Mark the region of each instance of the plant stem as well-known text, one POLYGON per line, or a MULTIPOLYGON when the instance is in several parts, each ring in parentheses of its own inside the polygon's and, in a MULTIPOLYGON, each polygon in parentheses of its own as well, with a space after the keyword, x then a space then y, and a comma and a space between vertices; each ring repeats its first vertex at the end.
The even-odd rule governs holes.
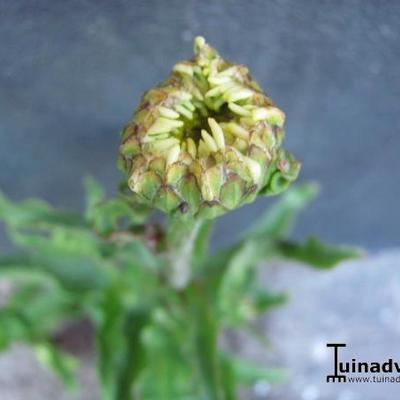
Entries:
POLYGON ((209 297, 206 292, 204 287, 196 285, 192 285, 188 293, 190 300, 190 309, 189 311, 193 318, 194 334, 194 344, 195 358, 201 381, 201 384, 205 391, 208 400, 221 400, 220 375, 218 365, 218 356, 217 347, 219 328, 218 323, 213 306, 210 302, 209 297))
POLYGON ((195 364, 199 375, 202 390, 205 400, 221 400, 220 378, 217 348, 219 326, 212 298, 207 292, 209 288, 200 280, 193 280, 194 268, 199 266, 206 251, 207 238, 212 224, 212 220, 196 219, 187 220, 179 219, 171 219, 167 235, 167 241, 169 252, 171 272, 170 283, 175 289, 182 290, 187 315, 193 329, 193 348, 195 364))
POLYGON ((167 235, 167 241, 169 252, 170 269, 171 269, 169 278, 172 286, 177 289, 181 289, 185 287, 191 279, 192 273, 192 259, 194 244, 200 229, 204 221, 200 219, 193 219, 185 220, 177 218, 170 219, 167 235))

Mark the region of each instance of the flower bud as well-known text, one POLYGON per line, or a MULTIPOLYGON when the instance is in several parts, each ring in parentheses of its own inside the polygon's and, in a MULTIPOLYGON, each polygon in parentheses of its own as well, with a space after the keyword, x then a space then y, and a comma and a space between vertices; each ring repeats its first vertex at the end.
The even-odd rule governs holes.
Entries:
POLYGON ((169 213, 181 213, 212 218, 254 200, 259 194, 268 195, 281 192, 297 177, 300 165, 291 155, 281 148, 285 115, 261 90, 245 66, 227 62, 199 36, 194 43, 195 58, 175 64, 169 78, 158 86, 146 92, 132 118, 122 131, 120 151, 121 166, 127 175, 129 187, 140 201, 169 213))

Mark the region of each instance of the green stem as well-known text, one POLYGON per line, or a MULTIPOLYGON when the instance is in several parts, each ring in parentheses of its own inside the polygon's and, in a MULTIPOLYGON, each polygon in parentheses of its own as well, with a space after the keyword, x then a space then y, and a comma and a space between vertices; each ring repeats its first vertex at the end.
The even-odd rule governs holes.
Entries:
POLYGON ((192 275, 192 260, 194 245, 199 232, 205 220, 197 219, 191 219, 185 220, 177 218, 171 219, 167 234, 167 243, 169 251, 170 270, 170 282, 173 287, 177 289, 181 289, 185 287, 191 279, 192 275))
POLYGON ((188 317, 193 329, 193 347, 195 366, 198 372, 204 399, 211 400, 221 400, 220 375, 217 350, 219 327, 212 296, 207 293, 207 286, 202 284, 201 280, 195 280, 194 269, 201 267, 204 256, 206 252, 207 240, 213 220, 195 219, 188 220, 178 219, 171 219, 167 235, 171 272, 170 283, 177 289, 184 289, 182 293, 188 317))
POLYGON ((206 393, 207 400, 220 400, 222 397, 220 383, 220 375, 217 350, 219 329, 218 323, 213 305, 210 302, 209 297, 203 287, 197 286, 192 286, 188 292, 190 299, 190 312, 193 317, 194 335, 195 358, 201 381, 202 386, 206 393))
POLYGON ((94 317, 96 328, 97 356, 98 354, 97 364, 101 387, 101 400, 134 400, 133 386, 138 375, 144 366, 144 349, 141 342, 141 335, 148 322, 148 313, 144 310, 129 310, 125 309, 120 295, 119 286, 115 286, 110 288, 106 294, 101 306, 101 314, 94 317))

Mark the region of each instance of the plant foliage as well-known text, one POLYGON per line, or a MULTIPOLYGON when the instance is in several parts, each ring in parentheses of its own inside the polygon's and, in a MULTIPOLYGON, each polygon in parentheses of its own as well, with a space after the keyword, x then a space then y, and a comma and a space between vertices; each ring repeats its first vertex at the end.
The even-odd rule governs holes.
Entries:
POLYGON ((15 247, 15 252, 0 256, 0 279, 7 279, 14 287, 12 295, 0 309, 0 348, 5 350, 14 342, 26 342, 34 348, 39 360, 54 370, 67 386, 74 387, 78 360, 57 346, 55 336, 68 322, 80 319, 91 320, 97 352, 97 369, 103 400, 154 399, 195 399, 230 400, 237 399, 237 388, 259 380, 278 381, 284 377, 282 371, 253 363, 219 348, 219 339, 225 330, 238 327, 251 328, 256 318, 267 310, 285 302, 286 294, 272 292, 261 286, 257 276, 257 269, 264 261, 278 257, 294 259, 321 269, 330 268, 340 261, 360 255, 356 249, 323 244, 313 237, 300 244, 288 240, 288 234, 297 215, 317 193, 314 184, 305 184, 293 187, 236 242, 227 248, 212 252, 208 251, 208 238, 211 231, 211 220, 197 221, 194 225, 172 221, 168 226, 156 226, 148 221, 149 210, 132 202, 130 198, 123 195, 113 199, 107 199, 101 186, 92 179, 86 179, 86 209, 82 215, 58 210, 43 201, 33 200, 16 203, 0 195, 0 216, 15 247), (185 285, 176 285, 178 274, 186 274, 185 285), (176 240, 184 236, 186 242, 184 247, 176 247, 176 240))

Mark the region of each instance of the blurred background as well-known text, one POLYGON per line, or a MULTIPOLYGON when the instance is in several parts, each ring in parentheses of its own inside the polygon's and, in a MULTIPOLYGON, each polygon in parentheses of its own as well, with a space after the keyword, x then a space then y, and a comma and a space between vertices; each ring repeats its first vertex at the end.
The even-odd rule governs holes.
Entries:
MULTIPOLYGON (((310 363, 316 344, 335 339, 327 334, 340 325, 337 335, 359 344, 362 357, 367 358, 372 344, 380 346, 383 354, 399 348, 400 316, 400 280, 398 276, 400 223, 400 2, 366 0, 182 1, 105 1, 97 0, 43 1, 0 0, 0 189, 12 198, 43 197, 58 207, 79 208, 83 206, 81 181, 85 174, 95 175, 113 194, 120 175, 115 166, 120 130, 136 107, 141 93, 166 77, 176 60, 191 57, 193 36, 201 34, 227 58, 248 65, 254 77, 287 115, 286 145, 303 163, 301 180, 318 180, 322 189, 320 197, 302 216, 293 235, 300 238, 311 232, 330 242, 356 244, 369 249, 372 259, 324 277, 300 269, 275 273, 275 283, 293 291, 298 300, 271 322, 272 336, 279 331, 281 353, 277 358, 295 366, 301 377, 300 389, 293 388, 293 399, 397 399, 400 386, 385 387, 385 398, 367 386, 340 392, 327 388, 316 369, 295 363, 287 353, 293 338, 293 326, 284 325, 307 314, 303 325, 297 327, 298 343, 313 339, 310 349, 303 347, 303 363, 310 363), (322 328, 316 319, 324 305, 331 324, 322 328), (319 279, 324 281, 324 291, 309 288, 319 279), (360 326, 364 325, 373 332, 361 339, 360 326), (375 291, 369 304, 360 307, 360 301, 375 291)), ((215 236, 218 245, 233 240, 232 232, 247 227, 272 200, 261 199, 218 220, 215 236)), ((0 231, 0 247, 7 249, 6 239, 0 231)), ((282 398, 292 399, 287 392, 282 398)))

